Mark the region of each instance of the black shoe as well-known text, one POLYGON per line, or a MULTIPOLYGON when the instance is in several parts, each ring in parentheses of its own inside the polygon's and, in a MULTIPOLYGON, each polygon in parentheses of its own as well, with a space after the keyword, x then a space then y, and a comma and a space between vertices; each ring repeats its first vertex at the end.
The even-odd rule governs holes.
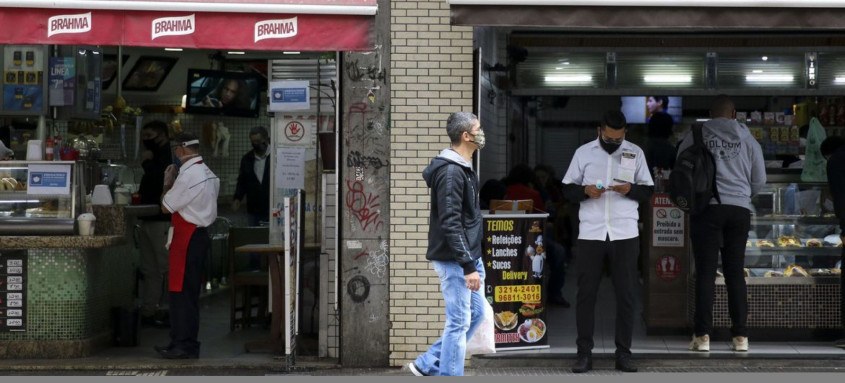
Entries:
POLYGON ((592 356, 579 356, 576 361, 572 368, 572 373, 584 373, 592 370, 592 356))
POLYGON ((622 357, 617 357, 615 365, 616 370, 633 373, 638 371, 638 368, 633 365, 629 356, 624 356, 622 357))
POLYGON ((162 346, 155 345, 154 347, 153 347, 156 352, 160 354, 163 352, 170 350, 172 347, 172 345, 162 346))
POLYGON ((169 348, 171 349, 157 350, 160 356, 166 359, 198 359, 200 353, 192 353, 176 348, 169 348))
POLYGON ((562 296, 558 297, 552 297, 549 301, 553 304, 562 306, 564 308, 570 308, 571 306, 569 302, 564 298, 562 296))

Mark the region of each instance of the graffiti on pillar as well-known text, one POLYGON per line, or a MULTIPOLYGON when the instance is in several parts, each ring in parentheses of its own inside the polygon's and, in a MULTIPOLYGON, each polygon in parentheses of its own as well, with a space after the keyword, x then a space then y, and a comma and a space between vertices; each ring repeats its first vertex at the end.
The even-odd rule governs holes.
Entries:
POLYGON ((383 108, 372 109, 368 102, 357 102, 350 105, 347 110, 347 117, 346 126, 349 130, 346 140, 347 145, 351 145, 350 148, 355 147, 359 147, 375 155, 383 157, 387 157, 386 145, 379 144, 388 138, 388 126, 383 108))
POLYGON ((356 275, 349 280, 347 284, 347 292, 353 302, 357 303, 361 303, 365 301, 368 297, 370 292, 370 283, 368 279, 364 276, 360 275, 356 275))
POLYGON ((378 231, 382 229, 384 224, 381 214, 381 200, 380 195, 367 191, 362 181, 356 181, 346 180, 347 189, 345 205, 348 212, 360 226, 363 231, 378 231))

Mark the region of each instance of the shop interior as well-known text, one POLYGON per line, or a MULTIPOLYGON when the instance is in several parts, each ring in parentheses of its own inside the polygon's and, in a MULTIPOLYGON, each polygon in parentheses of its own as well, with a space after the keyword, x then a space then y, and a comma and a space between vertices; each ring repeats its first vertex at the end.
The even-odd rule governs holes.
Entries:
MULTIPOLYGON (((23 79, 5 78, 4 89, 14 93, 0 111, 0 138, 14 153, 14 160, 27 159, 27 143, 44 133, 56 160, 78 160, 85 164, 86 189, 90 194, 95 185, 107 184, 115 204, 130 204, 142 178, 140 128, 150 121, 166 121, 171 135, 184 130, 200 136, 203 160, 220 179, 217 221, 210 228, 213 249, 207 262, 206 283, 202 299, 200 340, 210 346, 204 355, 227 357, 244 353, 243 342, 267 337, 269 326, 266 277, 262 286, 243 286, 238 275, 252 271, 245 257, 237 257, 233 248, 262 238, 265 244, 271 223, 263 220, 253 231, 236 229, 249 227, 245 201, 236 212, 231 205, 242 157, 252 149, 249 130, 260 125, 271 131, 270 150, 274 150, 275 127, 267 106, 269 80, 310 80, 310 109, 285 113, 285 117, 313 122, 319 133, 319 144, 306 150, 304 172, 304 251, 301 258, 298 354, 316 356, 320 317, 319 304, 323 190, 324 177, 334 177, 337 91, 336 53, 230 51, 166 48, 22 45, 4 47, 5 67, 22 66, 33 74, 20 72, 23 79), (235 107, 218 109, 202 103, 205 94, 214 90, 211 83, 224 77, 241 78, 243 102, 235 107), (250 301, 251 320, 243 320, 244 311, 233 312, 237 293, 237 305, 242 305, 244 296, 250 301), (60 67, 65 69, 52 74, 47 71, 60 67)), ((118 351, 154 356, 153 344, 167 344, 167 330, 141 326, 138 346, 118 351)), ((0 201, 0 220, 44 206, 24 206, 0 201)), ((137 270, 124 277, 134 285, 135 299, 142 281, 137 270)), ((1 235, 40 235, 38 227, 31 227, 27 233, 11 231, 1 235)), ((138 265, 137 242, 132 263, 138 265)), ((266 260, 261 267, 266 275, 266 260)))
MULTIPOLYGON (((816 117, 825 136, 843 135, 845 126, 845 101, 840 92, 845 71, 841 63, 842 49, 826 43, 821 47, 791 46, 798 38, 755 36, 667 35, 640 34, 573 34, 476 27, 475 32, 480 53, 477 108, 489 139, 481 160, 481 182, 504 179, 516 164, 551 166, 557 183, 562 178, 577 147, 596 138, 599 119, 606 110, 621 109, 629 122, 626 139, 646 150, 656 141, 668 142, 673 148, 694 124, 701 124, 709 118, 710 101, 718 94, 731 95, 736 104, 737 117, 760 143, 766 162, 768 184, 753 202, 756 208, 746 254, 746 269, 751 293, 757 297, 750 305, 777 312, 788 300, 780 295, 787 285, 828 286, 802 292, 798 296, 815 297, 804 303, 831 308, 814 314, 819 320, 781 315, 757 315, 749 324, 756 339, 776 341, 833 339, 830 330, 839 327, 838 300, 831 296, 839 287, 841 241, 824 180, 801 181, 809 123, 816 117), (667 96, 673 123, 670 131, 649 132, 648 97, 667 96), (735 45, 767 38, 778 38, 783 46, 767 48, 735 45)), ((662 327, 651 324, 649 298, 655 265, 650 263, 647 245, 643 242, 634 344, 643 352, 667 352, 686 349, 690 325, 662 327)), ((563 295, 572 307, 550 303, 546 306, 551 349, 574 352, 576 279, 571 251, 566 255, 567 265, 563 295)), ((615 301, 609 278, 604 278, 598 299, 596 331, 596 348, 612 354, 615 301)), ((565 212, 573 209, 547 201, 556 234, 562 238, 565 221, 577 226, 565 212)), ((714 316, 719 338, 729 339, 727 310, 718 303, 714 316)), ((651 234, 643 215, 652 213, 645 207, 641 209, 642 241, 651 234)), ((686 283, 675 292, 678 299, 688 299, 686 283)), ((655 182, 669 174, 652 170, 655 182)), ((692 279, 694 270, 680 271, 692 279)), ((682 320, 689 310, 679 309, 682 320)), ((726 341, 722 351, 730 352, 726 341)), ((691 257, 685 248, 682 256, 691 257)))

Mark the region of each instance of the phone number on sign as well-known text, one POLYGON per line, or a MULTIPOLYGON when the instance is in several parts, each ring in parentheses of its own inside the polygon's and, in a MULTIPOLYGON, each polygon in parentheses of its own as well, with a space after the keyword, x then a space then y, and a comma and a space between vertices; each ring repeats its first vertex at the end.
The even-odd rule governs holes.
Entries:
POLYGON ((506 285, 504 286, 496 286, 494 292, 494 300, 497 302, 539 302, 541 299, 541 285, 506 285))

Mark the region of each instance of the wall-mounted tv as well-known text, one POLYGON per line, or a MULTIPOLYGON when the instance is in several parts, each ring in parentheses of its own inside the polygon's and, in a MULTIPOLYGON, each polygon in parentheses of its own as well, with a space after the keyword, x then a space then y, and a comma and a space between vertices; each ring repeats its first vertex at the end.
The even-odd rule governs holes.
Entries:
POLYGON ((620 98, 622 102, 621 110, 625 116, 628 124, 645 124, 653 112, 658 111, 662 111, 672 116, 676 124, 681 122, 682 114, 682 97, 678 96, 624 96, 620 98))
POLYGON ((199 69, 188 69, 186 112, 191 113, 247 117, 257 117, 259 113, 259 97, 261 90, 261 80, 259 76, 253 73, 233 72, 199 69))

